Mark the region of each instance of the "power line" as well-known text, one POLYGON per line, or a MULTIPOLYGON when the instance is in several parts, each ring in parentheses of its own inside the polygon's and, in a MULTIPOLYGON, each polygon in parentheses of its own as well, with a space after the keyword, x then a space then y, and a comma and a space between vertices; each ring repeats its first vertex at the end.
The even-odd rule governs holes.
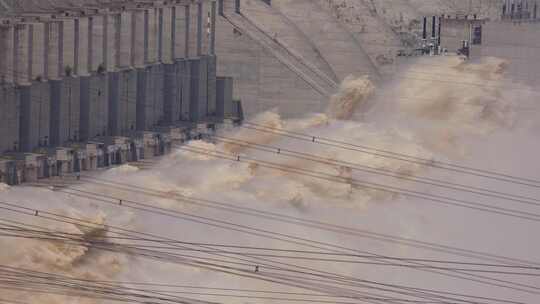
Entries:
MULTIPOLYGON (((183 294, 209 296, 220 296, 239 297, 241 298, 248 297, 271 300, 297 301, 301 302, 310 301, 317 303, 329 303, 329 300, 310 299, 276 298, 248 295, 250 296, 240 295, 215 294, 196 292, 175 291, 165 290, 154 290, 134 288, 125 287, 123 282, 111 282, 111 284, 103 284, 104 281, 84 280, 60 276, 54 274, 37 272, 40 276, 32 275, 33 271, 29 275, 27 270, 24 270, 22 274, 25 276, 39 279, 34 281, 20 280, 22 282, 29 283, 36 282, 41 283, 41 274, 47 277, 48 281, 52 278, 58 282, 64 283, 77 284, 75 286, 90 284, 91 287, 100 290, 104 285, 107 289, 110 288, 118 293, 129 291, 134 291, 169 296, 176 294, 183 294)), ((432 301, 412 300, 396 298, 387 298, 364 296, 358 297, 336 296, 327 296, 333 298, 364 300, 372 300, 383 301, 386 303, 396 302, 403 303, 449 303, 451 302, 432 301)), ((275 294, 297 295, 303 295, 299 293, 277 293, 275 294)), ((337 302, 333 301, 333 303, 355 303, 353 302, 337 302)), ((312 295, 318 297, 324 297, 324 295, 312 295)), ((7 269, 13 269, 17 270, 19 269, 10 267, 7 269)), ((48 285, 56 285, 58 284, 52 283, 48 285)), ((228 291, 233 289, 224 289, 228 291)), ((15 271, 7 271, 9 273, 15 271)))
MULTIPOLYGON (((262 253, 232 251, 218 250, 209 250, 185 248, 179 248, 172 246, 166 246, 150 245, 134 243, 115 243, 96 240, 80 240, 63 236, 59 234, 32 231, 30 231, 38 236, 27 235, 28 231, 24 229, 8 229, 0 227, 0 230, 7 230, 11 233, 0 233, 0 236, 14 238, 33 239, 33 240, 65 242, 94 248, 95 244, 103 244, 109 246, 117 246, 126 248, 149 249, 160 249, 180 251, 186 251, 210 254, 216 253, 236 255, 247 255, 253 257, 265 257, 309 261, 371 265, 381 266, 400 267, 414 269, 428 269, 454 271, 471 272, 508 275, 529 276, 540 276, 540 273, 496 270, 472 268, 461 268, 425 265, 416 265, 382 262, 369 262, 357 260, 350 260, 331 258, 321 258, 305 256, 268 254, 262 253), (16 232, 27 232, 21 234, 16 232), (46 237, 40 235, 46 234, 46 237)), ((485 267, 497 267, 533 270, 540 270, 540 267, 532 267, 505 265, 494 265, 478 263, 463 263, 440 261, 436 263, 451 264, 461 264, 485 267)), ((385 258, 381 260, 385 260, 418 261, 426 262, 426 260, 418 259, 396 258, 385 258)), ((202 245, 211 247, 216 245, 210 244, 202 245)), ((157 242, 153 240, 146 240, 146 242, 157 242)), ((246 266, 251 266, 251 264, 240 264, 246 266)), ((367 258, 374 258, 371 255, 367 258)), ((331 254, 335 256, 340 254, 331 254)))
MULTIPOLYGON (((183 195, 179 193, 170 193, 144 187, 139 185, 135 186, 106 179, 91 177, 84 175, 80 177, 90 183, 113 188, 152 196, 174 198, 186 203, 193 204, 205 207, 212 207, 221 210, 229 211, 288 223, 298 225, 339 233, 374 239, 385 242, 411 246, 441 252, 448 253, 459 256, 476 258, 503 263, 526 265, 536 265, 540 266, 540 262, 528 261, 495 255, 484 252, 478 252, 449 246, 426 242, 379 233, 363 229, 358 229, 330 223, 296 217, 287 214, 271 212, 253 208, 245 207, 240 207, 234 204, 227 203, 183 195)), ((71 191, 104 197, 108 196, 99 193, 87 191, 76 188, 70 188, 69 191, 63 190, 58 190, 72 195, 71 191)), ((107 197, 118 201, 119 198, 107 197)))
POLYGON ((227 137, 217 135, 209 134, 208 137, 220 142, 234 145, 240 147, 271 153, 280 156, 288 156, 294 158, 311 161, 317 163, 338 166, 344 166, 353 170, 391 177, 444 188, 452 190, 463 191, 468 193, 481 195, 494 198, 498 198, 520 203, 531 205, 540 206, 540 199, 518 195, 505 193, 491 189, 482 188, 460 184, 435 179, 420 177, 411 177, 401 174, 396 173, 395 171, 382 168, 378 168, 341 160, 326 158, 318 155, 296 151, 284 148, 278 147, 227 137))
MULTIPOLYGON (((174 242, 155 239, 106 236, 96 236, 97 242, 102 239, 112 239, 126 241, 135 241, 165 244, 181 244, 202 246, 254 250, 266 252, 294 253, 299 254, 331 256, 363 258, 372 258, 372 255, 349 254, 319 251, 296 250, 273 248, 235 245, 179 241, 174 242)), ((540 267, 500 264, 493 264, 453 261, 449 260, 440 260, 415 258, 393 257, 379 257, 380 260, 410 261, 425 262, 441 264, 451 264, 475 266, 489 267, 508 268, 536 270, 540 270, 540 267)), ((26 237, 25 234, 20 235, 15 232, 23 232, 49 236, 49 238, 43 237, 48 240, 62 240, 69 237, 70 240, 76 237, 84 237, 84 234, 64 233, 39 230, 33 230, 25 228, 8 228, 17 226, 3 224, 7 227, 0 227, 0 230, 10 231, 15 234, 10 234, 4 233, 3 236, 26 237)), ((156 248, 206 252, 212 253, 216 252, 229 253, 235 254, 237 252, 230 252, 222 250, 206 250, 183 248, 173 247, 141 245, 137 243, 136 245, 142 248, 156 248)), ((259 256, 269 256, 265 254, 248 252, 250 255, 259 256)), ((301 256, 287 256, 275 255, 277 257, 296 258, 294 257, 305 258, 301 256)), ((128 243, 118 243, 122 245, 132 245, 128 243)), ((0 219, 0 221, 9 222, 11 221, 0 219)), ((36 240, 41 238, 39 236, 35 236, 36 240)), ((393 265, 391 264, 381 264, 382 265, 393 265)), ((354 260, 349 261, 354 262, 354 260)))
POLYGON ((540 222, 540 214, 508 208, 493 206, 488 204, 453 198, 445 196, 425 193, 418 191, 388 185, 349 178, 317 171, 290 166, 286 166, 276 163, 261 160, 246 156, 234 155, 225 152, 191 147, 181 147, 179 149, 198 154, 203 154, 222 159, 238 162, 255 164, 261 167, 278 171, 291 173, 298 175, 339 183, 348 184, 355 187, 386 192, 389 193, 429 201, 436 203, 445 205, 470 209, 478 211, 501 215, 532 221, 536 222, 540 222))
MULTIPOLYGON (((192 302, 193 300, 186 298, 182 298, 175 296, 164 297, 164 295, 156 292, 136 293, 125 288, 117 287, 111 288, 111 285, 103 284, 89 284, 89 281, 85 281, 85 284, 79 284, 76 279, 56 274, 46 273, 0 265, 0 273, 4 273, 4 280, 0 280, 0 289, 6 289, 25 290, 29 292, 38 292, 68 295, 74 295, 92 298, 102 298, 116 301, 142 303, 148 303, 144 300, 159 301, 187 304, 192 302), (40 288, 47 285, 46 289, 40 288)), ((199 301, 197 302, 210 304, 210 302, 199 301)))
MULTIPOLYGON (((173 217, 212 226, 250 234, 293 243, 321 249, 321 245, 328 245, 327 244, 290 236, 285 234, 270 232, 270 236, 263 233, 269 233, 268 231, 227 222, 199 216, 191 215, 184 212, 173 211, 127 200, 126 200, 120 205, 122 206, 139 210, 173 217), (156 209, 158 211, 154 211, 139 207, 129 206, 129 202, 138 206, 147 206, 152 209, 156 209), (317 244, 320 244, 316 246, 304 243, 306 241, 317 244), (171 216, 168 212, 174 213, 171 216), (288 239, 283 239, 282 237, 286 237, 288 239), (162 211, 166 211, 167 213, 163 213, 162 211), (278 237, 272 235, 274 235, 280 236, 278 237), (185 217, 187 214, 188 218, 185 217)), ((444 274, 447 275, 480 282, 489 285, 494 284, 500 287, 509 287, 506 283, 529 288, 537 288, 529 285, 515 283, 504 280, 500 280, 482 276, 464 273, 457 271, 451 271, 456 273, 467 274, 468 277, 459 276, 448 274, 444 274), (470 277, 476 277, 481 279, 473 279, 470 277), (490 283, 483 279, 487 279, 492 282, 490 283), (492 283, 497 282, 505 283, 506 284, 492 283)), ((109 201, 90 196, 82 195, 76 195, 80 197, 84 197, 111 204, 118 205, 119 200, 114 198, 114 202, 109 201)), ((363 252, 336 245, 329 245, 336 248, 348 250, 352 250, 358 252, 363 252)), ((373 259, 376 259, 378 255, 374 255, 373 259)), ((431 270, 430 272, 438 273, 439 272, 431 270)), ((96 196, 102 196, 104 195, 98 194, 96 196)), ((516 288, 521 289, 521 287, 516 288)))
MULTIPOLYGON (((2 203, 3 205, 12 206, 8 208, 4 206, 2 209, 11 211, 16 212, 27 215, 32 217, 37 215, 37 216, 53 220, 81 225, 81 222, 88 223, 92 225, 97 225, 90 222, 74 219, 69 217, 56 214, 44 211, 38 211, 35 215, 35 209, 32 209, 11 204, 7 203, 2 203), (59 220, 58 218, 63 219, 65 220, 59 220), (72 222, 73 219, 76 222, 72 222)), ((125 231, 129 231, 129 230, 108 225, 106 227, 110 229, 114 228, 114 230, 125 231)), ((416 288, 412 288, 412 290, 417 291, 430 291, 428 290, 416 288)), ((150 234, 138 232, 129 232, 142 235, 150 235, 150 234)), ((337 279, 342 276, 336 277, 332 276, 328 277, 333 280, 337 279)), ((339 278, 340 284, 344 284, 344 282, 348 282, 348 279, 342 282, 342 279, 339 278)), ((453 293, 442 292, 443 294, 456 295, 460 295, 453 293)), ((159 237, 157 238, 163 239, 172 240, 168 238, 159 237)), ((504 300, 496 300, 508 303, 510 302, 504 300)), ((509 301, 516 304, 521 302, 515 302, 509 301)), ((356 283, 350 286, 355 286, 358 284, 356 283)), ((286 271, 290 271, 290 268, 287 268, 286 271)), ((196 267, 201 267, 198 263, 196 267)), ((483 297, 479 297, 483 299, 488 299, 483 297)), ((103 225, 98 225, 96 226, 100 227, 103 225)), ((381 289, 379 288, 375 288, 376 290, 381 289)), ((382 285, 388 285, 387 283, 382 285)), ((479 303, 478 301, 473 303, 479 303)), ((321 273, 326 273, 325 271, 321 273)), ((253 275, 248 275, 251 277, 253 275)), ((327 277, 327 275, 322 276, 327 277)), ((355 281, 359 279, 354 279, 355 281)), ((368 288, 373 288, 372 286, 368 288)), ((360 280, 363 282, 364 280, 360 280)), ((275 283, 275 281, 271 281, 275 283)), ((310 246, 314 247, 313 245, 310 246)), ((366 287, 365 285, 362 286, 366 287)), ((437 292, 441 293, 440 291, 437 292)), ((145 210, 140 210, 143 211, 145 210)), ((149 212, 151 211, 146 211, 149 212)), ((279 263, 282 264, 284 263, 279 263)), ((289 265, 292 266, 294 265, 289 265)), ((306 267, 301 267, 304 268, 306 267)), ((375 283, 378 284, 380 283, 375 283)), ((393 286, 395 285, 390 285, 393 286)), ((406 288, 409 289, 411 288, 406 288)))
POLYGON ((432 160, 428 159, 368 146, 355 144, 324 137, 286 130, 249 122, 245 122, 240 127, 258 132, 267 133, 289 138, 313 143, 371 155, 403 161, 450 171, 512 183, 538 188, 540 188, 540 181, 482 169, 456 164, 448 163, 436 160, 432 160))
MULTIPOLYGON (((258 232, 252 233, 253 231, 247 233, 249 234, 266 237, 283 241, 290 242, 296 244, 302 244, 297 241, 285 240, 281 237, 284 236, 290 238, 292 237, 285 234, 281 234, 277 233, 280 237, 277 237, 265 235, 261 235, 259 232, 265 232, 262 230, 248 227, 248 228, 258 232)), ((537 288, 532 286, 510 282, 505 280, 499 280, 487 277, 472 274, 468 274, 468 276, 480 278, 483 280, 471 279, 474 281, 478 281, 486 283, 483 279, 513 284, 524 287, 529 288, 537 288)), ((209 224, 208 222, 204 222, 205 225, 210 225, 212 226, 246 233, 246 232, 245 230, 230 227, 226 228, 220 224, 209 224)), ((373 254, 365 251, 359 251, 352 249, 340 246, 334 245, 330 245, 337 248, 359 252, 373 254)), ((231 225, 234 227, 245 228, 243 225, 239 225, 220 221, 215 222, 231 225)), ((84 197, 100 201, 102 200, 91 196, 79 195, 76 196, 84 197)), ((118 198, 113 198, 115 202, 105 201, 107 203, 117 205, 118 198)), ((192 221, 200 223, 200 221, 196 219, 188 219, 188 221, 192 221)), ((313 240, 306 240, 318 244, 326 245, 324 243, 318 242, 314 242, 313 240)), ((308 245, 309 247, 322 249, 319 246, 308 245)), ((307 239, 293 237, 293 239, 297 239, 303 241, 307 239)), ((204 220, 208 220, 212 221, 212 219, 202 217, 204 220)), ((374 259, 377 259, 377 256, 382 256, 380 255, 374 254, 374 259)), ((108 198, 100 194, 93 194, 95 195, 108 198)), ((464 277, 456 276, 462 279, 466 279, 464 277)), ((184 212, 180 212, 181 214, 186 215, 184 212)), ((446 275, 455 276, 455 275, 446 274, 446 275)), ((187 219, 182 216, 182 219, 187 219)), ((126 202, 130 202, 127 199, 126 202)), ((306 245, 304 242, 302 245, 306 245)), ((434 272, 433 270, 428 272, 434 272)), ((458 273, 458 271, 452 271, 458 273)), ((137 204, 142 204, 140 203, 134 203, 137 204)), ((197 216, 194 217, 201 218, 197 216)), ((126 204, 121 205, 125 206, 126 204)))
MULTIPOLYGON (((292 276, 288 275, 284 277, 297 278, 302 278, 297 276, 292 276)), ((318 279, 315 281, 327 282, 327 279, 323 279, 323 280, 318 279)), ((384 290, 390 291, 392 290, 377 288, 375 289, 384 290)), ((266 271, 265 270, 265 275, 271 274, 266 271)), ((312 275, 314 274, 306 273, 304 274, 308 274, 312 275)), ((346 284, 347 285, 353 286, 354 285, 346 284)), ((215 262, 215 259, 211 259, 209 260, 214 260, 215 262)), ((327 277, 330 279, 333 277, 327 277)), ((410 301, 404 301, 407 302, 412 302, 410 301)), ((226 261, 225 261, 227 263, 231 263, 226 261)), ((269 268, 272 269, 276 269, 274 268, 269 268)), ((208 259, 209 258, 205 259, 208 260, 208 259)), ((154 256, 149 256, 152 257, 154 256)), ((207 264, 209 263, 204 263, 207 264)), ((411 301, 414 302, 416 301, 411 301)), ((443 302, 446 303, 448 302, 443 302)), ((281 276, 283 276, 282 274, 281 276)), ((312 278, 311 280, 313 280, 312 278)))
MULTIPOLYGON (((201 264, 201 262, 198 262, 192 265, 193 266, 194 265, 198 267, 200 267, 207 268, 209 264, 210 265, 212 265, 217 266, 214 264, 205 262, 201 264), (207 266, 205 266, 203 265, 207 265, 207 266)), ((338 277, 332 278, 334 277, 328 277, 328 279, 319 279, 310 279, 310 281, 314 281, 329 282, 328 280, 329 279, 335 280, 338 277)), ((141 254, 144 256, 154 258, 162 259, 165 257, 161 256, 157 256, 153 255, 141 254)), ((341 283, 338 284, 343 284, 352 286, 356 286, 357 285, 352 285, 349 283, 345 284, 346 280, 341 283)), ((301 278, 303 277, 293 276, 287 276, 285 277, 295 278, 293 277, 301 278)), ((245 273, 247 271, 240 269, 236 269, 245 273)), ((229 267, 225 267, 225 269, 229 269, 230 270, 234 268, 229 267)), ((265 272, 265 275, 268 275, 272 273, 265 272)), ((279 281, 277 281, 270 280, 270 282, 273 282, 275 283, 279 281)), ((184 263, 186 262, 182 263, 185 264, 190 265, 190 263, 184 263)), ((230 262, 224 261, 227 263, 232 263, 230 262)), ((277 269, 275 268, 271 268, 270 266, 270 269, 277 269)), ((215 262, 215 259, 211 259, 209 260, 214 260, 215 262)), ((169 256, 170 256, 170 254, 166 254, 169 256)), ((268 281, 268 279, 264 279, 267 281, 268 281)), ((167 261, 170 261, 168 258, 167 261)), ((302 287, 300 286, 295 286, 298 287, 302 287)), ((147 252, 149 251, 145 251, 143 252, 147 252)), ((310 273, 306 273, 304 274, 308 274, 310 273)), ((382 288, 378 288, 376 289, 380 289, 382 288)), ((393 290, 388 290, 391 291, 393 290)), ((443 302, 446 303, 448 302, 443 302)))

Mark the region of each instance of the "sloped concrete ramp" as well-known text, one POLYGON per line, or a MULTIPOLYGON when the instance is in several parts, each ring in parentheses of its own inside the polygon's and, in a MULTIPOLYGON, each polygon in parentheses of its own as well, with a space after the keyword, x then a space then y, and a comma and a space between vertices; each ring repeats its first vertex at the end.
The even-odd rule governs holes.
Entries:
POLYGON ((349 75, 356 76, 369 75, 372 80, 379 79, 380 75, 376 67, 366 52, 360 45, 353 35, 333 16, 325 9, 319 5, 317 1, 309 0, 273 0, 272 5, 277 7, 282 13, 295 23, 298 28, 311 38, 320 53, 330 65, 335 72, 339 80, 342 80, 349 75))

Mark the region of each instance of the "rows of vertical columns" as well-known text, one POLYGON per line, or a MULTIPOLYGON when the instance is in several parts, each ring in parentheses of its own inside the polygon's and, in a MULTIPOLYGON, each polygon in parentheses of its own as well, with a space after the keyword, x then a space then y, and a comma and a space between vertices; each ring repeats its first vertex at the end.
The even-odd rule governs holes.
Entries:
POLYGON ((199 121, 216 113, 214 39, 216 3, 212 1, 197 1, 167 6, 146 6, 98 14, 73 17, 49 18, 0 26, 0 83, 9 83, 17 88, 2 94, 2 108, 17 108, 5 114, 18 119, 16 140, 0 140, 0 152, 19 145, 22 151, 30 151, 38 147, 62 144, 69 141, 88 140, 98 136, 113 135, 126 135, 135 130, 147 130, 164 123, 171 124, 184 120, 199 121), (12 106, 3 105, 8 101, 15 100, 12 106))

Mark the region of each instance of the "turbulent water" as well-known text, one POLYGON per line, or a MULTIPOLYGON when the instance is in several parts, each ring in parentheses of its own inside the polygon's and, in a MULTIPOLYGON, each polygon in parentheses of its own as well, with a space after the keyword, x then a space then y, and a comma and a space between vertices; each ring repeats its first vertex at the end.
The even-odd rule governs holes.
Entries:
MULTIPOLYGON (((437 203, 359 186, 353 181, 361 180, 537 213, 539 208, 353 170, 346 166, 311 161, 247 148, 236 143, 243 141, 316 155, 328 160, 339 160, 391 171, 406 177, 422 176, 526 196, 539 197, 540 192, 528 187, 428 167, 420 165, 277 135, 240 128, 222 130, 214 141, 192 141, 146 170, 124 165, 93 176, 138 187, 121 190, 117 184, 98 185, 92 178, 71 187, 233 223, 386 255, 420 258, 464 260, 453 255, 287 223, 240 213, 192 205, 177 199, 179 194, 229 203, 236 206, 253 208, 451 246, 540 262, 540 245, 538 241, 538 223, 531 221, 437 203), (276 170, 254 163, 218 158, 214 152, 230 153, 241 156, 240 160, 254 159, 327 174, 348 182, 336 182, 283 170, 276 170), (159 197, 136 190, 147 189, 161 191, 159 197), (223 143, 220 138, 234 139, 235 143, 223 143)), ((422 59, 398 71, 393 79, 375 86, 367 77, 347 78, 330 101, 326 113, 312 113, 300 118, 287 120, 281 119, 279 108, 249 119, 251 123, 406 154, 413 157, 461 164, 540 180, 537 94, 533 89, 507 79, 504 72, 510 63, 494 58, 467 64, 455 57, 422 59)), ((75 245, 48 241, 0 237, 0 264, 66 275, 84 279, 159 283, 224 288, 243 288, 299 292, 298 289, 212 271, 201 267, 184 266, 75 245)), ((0 186, 0 200, 100 224, 117 226, 189 242, 212 243, 308 250, 312 248, 137 210, 64 193, 57 188, 15 187, 0 186)), ((503 298, 538 304, 539 294, 496 287, 420 271, 379 266, 293 260, 294 264, 382 282, 503 298)), ((102 229, 90 229, 72 224, 56 222, 30 215, 25 216, 2 208, 1 219, 10 219, 89 237, 109 234, 105 225, 102 229)), ((1 290, 1 298, 33 303, 90 303, 107 301, 25 291, 1 290)), ((200 299, 229 303, 276 303, 271 301, 213 297, 191 296, 200 299)), ((524 285, 540 286, 538 277, 515 278, 499 275, 498 279, 509 279, 524 285)))

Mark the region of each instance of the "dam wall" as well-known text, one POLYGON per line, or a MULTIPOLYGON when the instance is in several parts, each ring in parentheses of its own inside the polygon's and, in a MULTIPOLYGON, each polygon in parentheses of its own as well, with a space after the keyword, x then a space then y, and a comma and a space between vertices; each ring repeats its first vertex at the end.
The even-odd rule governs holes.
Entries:
POLYGON ((380 78, 380 65, 376 61, 379 53, 365 46, 380 38, 356 33, 360 28, 338 19, 325 1, 283 0, 158 0, 160 1, 106 2, 92 6, 81 6, 24 11, 3 15, 0 19, 0 164, 0 180, 21 181, 117 164, 163 153, 172 142, 195 138, 203 130, 213 130, 223 124, 234 124, 263 111, 276 109, 284 118, 300 117, 313 112, 324 112, 332 95, 338 91, 340 82, 350 75, 357 77, 368 75, 374 82, 380 78))
POLYGON ((123 163, 162 154, 169 150, 173 143, 196 137, 198 132, 215 129, 219 124, 239 122, 243 114, 237 112, 241 107, 232 95, 233 77, 222 73, 218 82, 218 58, 215 51, 217 4, 215 0, 180 1, 165 1, 104 4, 99 7, 81 7, 44 12, 24 12, 0 18, 0 156, 0 182, 17 183, 123 163), (226 79, 226 90, 217 88, 226 79))

